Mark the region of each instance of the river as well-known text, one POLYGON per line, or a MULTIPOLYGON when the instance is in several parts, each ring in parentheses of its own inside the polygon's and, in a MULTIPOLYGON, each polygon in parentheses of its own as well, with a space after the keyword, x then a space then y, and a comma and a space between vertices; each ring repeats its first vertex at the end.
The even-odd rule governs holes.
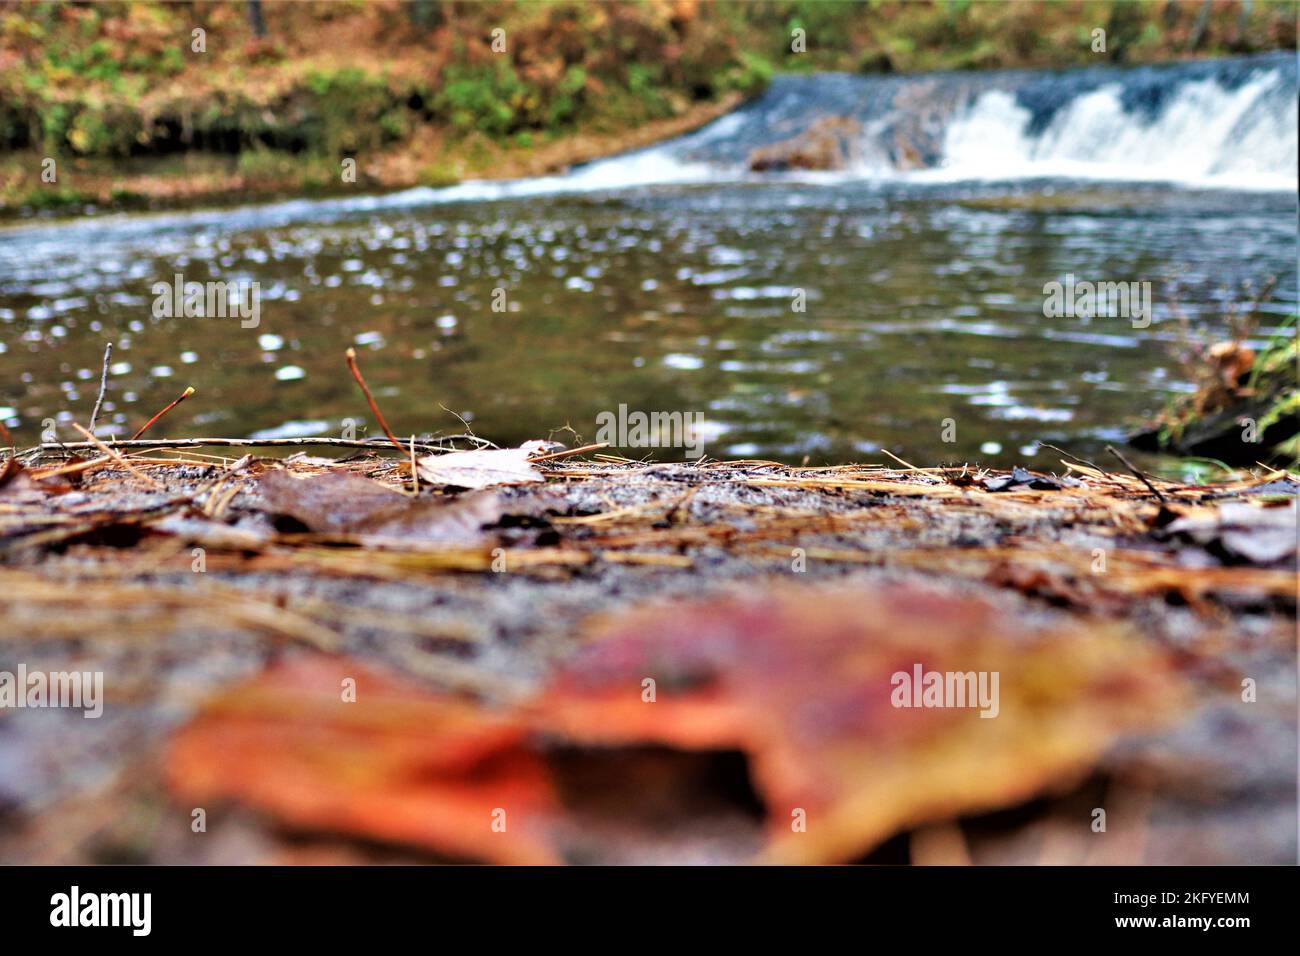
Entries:
MULTIPOLYGON (((756 101, 682 139, 543 179, 158 215, 104 215, 23 223, 0 229, 0 418, 28 443, 50 417, 66 441, 94 404, 105 341, 116 345, 100 434, 123 434, 192 384, 198 393, 153 429, 154 436, 343 435, 347 420, 369 421, 342 355, 352 345, 390 422, 401 435, 463 430, 457 416, 502 445, 545 436, 592 440, 600 413, 626 408, 694 415, 705 454, 821 463, 877 458, 882 447, 918 464, 971 461, 1051 467, 1058 456, 1035 447, 1039 439, 1089 454, 1186 388, 1175 358, 1185 315, 1200 341, 1222 333, 1225 313, 1250 297, 1243 283, 1279 278, 1254 334, 1259 341, 1297 308, 1297 61, 1285 54, 1157 67, 896 77, 782 76, 756 101), (859 129, 848 168, 832 172, 749 173, 751 150, 795 137, 824 116, 850 117, 859 129), (1046 285, 1066 280, 1151 283, 1151 321, 1045 314, 1046 285), (183 281, 257 283, 257 317, 167 315, 155 286, 183 281)), ((681 459, 682 448, 631 448, 626 455, 681 459)))

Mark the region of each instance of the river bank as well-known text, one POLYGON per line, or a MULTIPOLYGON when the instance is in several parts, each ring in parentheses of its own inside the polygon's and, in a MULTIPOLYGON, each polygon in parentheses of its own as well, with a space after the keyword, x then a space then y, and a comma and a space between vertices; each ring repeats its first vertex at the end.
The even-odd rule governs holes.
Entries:
POLYGON ((64 160, 58 188, 33 187, 24 191, 30 170, 41 168, 42 156, 35 152, 6 155, 0 162, 0 222, 110 212, 154 212, 221 207, 296 198, 322 199, 381 194, 422 186, 445 187, 469 180, 486 182, 565 174, 574 166, 637 149, 693 131, 735 108, 741 101, 740 93, 729 93, 715 101, 686 107, 681 114, 618 131, 581 130, 546 143, 525 145, 479 137, 463 138, 433 127, 421 129, 405 143, 363 159, 353 159, 355 175, 344 175, 344 162, 266 150, 229 157, 194 152, 170 158, 119 160, 72 157, 64 160))
POLYGON ((1158 63, 1294 48, 1295 22, 1286 5, 1148 4, 1089 2, 1074 4, 717 4, 678 1, 650 3, 457 4, 453 3, 269 4, 258 22, 249 21, 247 5, 234 3, 26 5, 0 20, 0 213, 10 216, 52 211, 158 209, 191 204, 339 194, 542 174, 686 132, 764 89, 775 75, 838 71, 869 75, 1158 63))

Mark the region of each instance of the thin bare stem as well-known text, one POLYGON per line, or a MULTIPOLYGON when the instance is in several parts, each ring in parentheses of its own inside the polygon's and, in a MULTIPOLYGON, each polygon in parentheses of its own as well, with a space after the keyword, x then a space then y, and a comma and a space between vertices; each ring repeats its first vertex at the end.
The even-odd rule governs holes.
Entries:
POLYGON ((89 420, 89 429, 92 433, 106 393, 107 380, 113 347, 112 342, 107 342, 105 348, 102 365, 100 385, 98 395, 89 420))
POLYGON ((415 436, 412 435, 410 441, 410 461, 412 473, 412 496, 418 496, 419 492, 419 482, 418 467, 416 455, 415 436))
MULTIPOLYGON (((109 454, 86 461, 79 461, 73 464, 46 470, 31 472, 31 478, 36 481, 52 477, 85 472, 101 466, 114 460, 109 454)), ((92 443, 83 443, 90 447, 92 443)))
POLYGON ((389 441, 404 453, 408 450, 391 430, 379 409, 359 369, 354 348, 349 347, 345 353, 348 365, 352 375, 362 390, 372 412, 389 441))
POLYGON ((195 392, 193 386, 185 388, 187 389, 177 398, 157 413, 131 437, 132 441, 136 440, 156 422, 171 410, 178 405, 195 392))
POLYGON ((903 465, 907 468, 916 471, 924 470, 907 462, 891 452, 887 449, 882 447, 880 450, 891 458, 903 465))
POLYGON ((1124 456, 1111 445, 1107 445, 1105 449, 1119 460, 1137 477, 1141 480, 1162 504, 1166 503, 1166 498, 1154 485, 1143 472, 1138 469, 1124 456))

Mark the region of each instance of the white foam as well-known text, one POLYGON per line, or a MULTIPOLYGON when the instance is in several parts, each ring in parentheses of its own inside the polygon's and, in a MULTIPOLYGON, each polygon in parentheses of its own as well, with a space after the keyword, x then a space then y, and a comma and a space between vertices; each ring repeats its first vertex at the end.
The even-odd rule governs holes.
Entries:
POLYGON ((1271 111, 1265 101, 1284 81, 1277 71, 1264 72, 1232 91, 1211 80, 1184 82, 1157 116, 1149 120, 1124 110, 1119 84, 1108 85, 1074 98, 1055 115, 1046 130, 1036 137, 1028 133, 1031 115, 1008 94, 1000 91, 982 94, 966 114, 955 119, 946 131, 942 166, 915 174, 919 180, 1001 180, 1047 177, 1170 183, 1240 189, 1295 190, 1297 186, 1296 100, 1288 96, 1289 110, 1271 111))
POLYGON ((682 162, 676 159, 668 148, 661 147, 590 163, 567 174, 505 181, 469 181, 438 191, 433 201, 448 202, 521 198, 542 195, 595 192, 658 185, 713 182, 718 178, 717 169, 707 164, 682 162))

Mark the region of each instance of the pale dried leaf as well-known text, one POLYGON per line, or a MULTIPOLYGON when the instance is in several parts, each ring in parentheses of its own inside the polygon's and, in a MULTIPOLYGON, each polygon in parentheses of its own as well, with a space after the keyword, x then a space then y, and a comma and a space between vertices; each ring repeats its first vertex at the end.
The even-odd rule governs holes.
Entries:
POLYGON ((486 449, 427 456, 418 460, 420 480, 434 485, 474 489, 498 485, 543 482, 544 476, 528 458, 539 450, 539 443, 530 443, 511 449, 486 449))

